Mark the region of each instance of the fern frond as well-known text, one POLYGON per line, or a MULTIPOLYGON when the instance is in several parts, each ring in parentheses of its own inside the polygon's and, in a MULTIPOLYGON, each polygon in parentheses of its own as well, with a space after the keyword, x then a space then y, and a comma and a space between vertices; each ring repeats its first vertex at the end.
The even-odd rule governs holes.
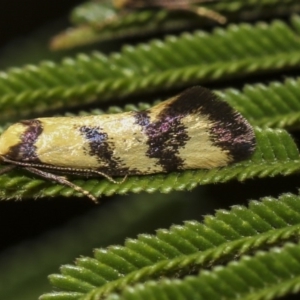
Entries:
MULTIPOLYGON (((82 25, 63 32, 54 37, 51 43, 52 50, 60 50, 121 37, 122 38, 150 34, 163 31, 167 32, 171 30, 181 30, 189 28, 201 27, 208 24, 208 20, 204 18, 182 12, 178 12, 174 13, 165 9, 155 10, 146 10, 136 11, 123 15, 119 15, 111 6, 104 3, 87 2, 74 9, 71 16, 73 23, 82 25), (105 19, 107 14, 114 19, 109 18, 105 19)), ((225 0, 198 4, 211 10, 225 15, 228 20, 233 21, 239 21, 242 19, 256 18, 265 14, 269 17, 271 15, 276 16, 300 12, 300 6, 297 0, 288 0, 283 3, 279 0, 251 1, 252 0, 242 1, 223 1, 225 0)))
MULTIPOLYGON (((225 267, 216 267, 211 272, 203 270, 198 277, 190 276, 182 280, 178 279, 163 279, 159 283, 152 281, 126 288, 119 294, 116 293, 108 296, 106 300, 116 300, 120 299, 125 300, 142 299, 171 300, 175 299, 182 300, 192 298, 196 300, 200 300, 204 299, 211 300, 241 299, 246 300, 252 300, 256 299, 265 300, 277 299, 283 296, 299 292, 300 290, 300 256, 299 258, 300 245, 288 244, 281 248, 275 248, 269 252, 259 252, 255 257, 244 257, 240 261, 231 263, 225 267)), ((94 300, 101 299, 96 295, 88 295, 79 299, 82 300, 94 300)))
POLYGON ((219 210, 215 217, 207 216, 202 224, 195 221, 189 221, 181 226, 172 226, 170 230, 158 230, 156 236, 142 235, 136 240, 127 240, 124 247, 114 246, 107 249, 96 249, 94 258, 82 257, 78 259, 75 266, 63 266, 61 269, 62 275, 50 275, 51 284, 63 290, 60 292, 42 295, 41 300, 60 299, 63 294, 68 300, 68 293, 81 293, 82 299, 101 299, 117 291, 122 291, 135 284, 163 278, 183 277, 200 269, 208 269, 221 263, 223 264, 245 254, 249 254, 261 249, 266 249, 276 245, 280 245, 285 241, 293 241, 299 237, 300 231, 300 197, 292 194, 285 194, 277 199, 269 197, 258 201, 251 201, 248 208, 241 206, 235 206, 229 211, 219 210))
MULTIPOLYGON (((102 195, 110 196, 114 194, 126 194, 129 192, 137 193, 144 191, 151 193, 158 191, 166 193, 176 190, 179 191, 190 190, 199 185, 222 182, 226 182, 233 179, 241 181, 251 178, 257 177, 261 178, 266 177, 270 177, 281 174, 286 175, 300 171, 300 165, 299 152, 294 142, 287 132, 282 130, 267 130, 256 129, 257 144, 257 148, 251 159, 224 168, 207 170, 190 170, 165 174, 158 174, 142 176, 130 176, 126 181, 121 184, 114 184, 105 179, 71 180, 76 184, 98 197, 102 195)), ((0 181, 1 190, 0 195, 1 199, 16 199, 44 197, 52 197, 60 195, 67 197, 74 195, 83 197, 83 195, 76 192, 70 188, 39 179, 34 179, 23 171, 16 170, 1 176, 0 181)))
MULTIPOLYGON (((279 0, 223 0, 221 1, 212 1, 195 3, 194 5, 197 5, 202 7, 206 7, 210 9, 227 15, 228 14, 235 12, 254 10, 256 12, 262 11, 264 8, 268 8, 269 12, 269 16, 273 11, 281 11, 281 9, 285 12, 291 12, 295 13, 299 7, 297 0, 287 0, 283 3, 279 0)), ((112 8, 111 1, 107 1, 97 2, 89 1, 75 7, 71 14, 71 22, 74 24, 91 24, 100 23, 106 19, 107 15, 107 10, 112 8)))
POLYGON ((89 25, 83 24, 77 27, 68 29, 53 37, 50 42, 50 48, 55 51, 60 50, 65 50, 76 47, 92 44, 96 42, 101 42, 108 41, 113 39, 134 36, 136 37, 140 35, 150 34, 159 29, 167 31, 175 28, 173 27, 184 28, 191 22, 189 21, 174 22, 165 22, 168 20, 170 13, 164 9, 157 12, 146 10, 145 11, 135 12, 129 14, 122 17, 118 17, 112 22, 106 22, 101 18, 89 25))
MULTIPOLYGON (((81 54, 75 59, 67 58, 60 64, 49 62, 42 63, 38 66, 31 65, 20 69, 15 68, 6 73, 0 73, 0 100, 1 116, 4 120, 18 113, 23 115, 29 112, 36 112, 40 113, 48 109, 73 106, 96 101, 106 101, 111 98, 128 96, 182 87, 198 83, 238 77, 245 75, 270 72, 287 68, 298 68, 300 61, 300 40, 298 35, 282 21, 275 21, 269 25, 262 23, 253 26, 245 24, 237 25, 231 25, 226 29, 216 29, 211 35, 200 31, 193 34, 186 33, 179 37, 171 36, 162 41, 155 40, 147 44, 142 44, 136 47, 128 46, 124 47, 121 53, 117 53, 107 57, 99 53, 89 55, 81 54)), ((298 17, 294 17, 294 23, 300 22, 298 17)))

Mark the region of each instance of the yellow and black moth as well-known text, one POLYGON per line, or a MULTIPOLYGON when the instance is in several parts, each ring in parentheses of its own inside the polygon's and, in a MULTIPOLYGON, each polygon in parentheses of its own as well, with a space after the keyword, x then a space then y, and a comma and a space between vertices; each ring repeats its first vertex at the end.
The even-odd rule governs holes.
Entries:
POLYGON ((214 2, 217 0, 113 0, 113 5, 118 9, 125 9, 130 10, 134 9, 157 8, 162 8, 170 10, 185 11, 190 12, 197 15, 206 17, 216 21, 222 24, 226 23, 226 18, 222 15, 214 11, 199 5, 208 2, 214 2))
POLYGON ((252 128, 244 118, 227 104, 210 91, 200 86, 196 86, 188 89, 178 95, 144 111, 102 115, 98 116, 41 118, 22 121, 11 126, 0 136, 0 159, 6 166, 0 170, 0 175, 18 167, 40 176, 71 187, 96 201, 95 197, 70 181, 62 175, 103 176, 114 182, 111 177, 120 176, 153 174, 192 169, 221 167, 245 159, 251 155, 255 148, 255 136, 252 128))

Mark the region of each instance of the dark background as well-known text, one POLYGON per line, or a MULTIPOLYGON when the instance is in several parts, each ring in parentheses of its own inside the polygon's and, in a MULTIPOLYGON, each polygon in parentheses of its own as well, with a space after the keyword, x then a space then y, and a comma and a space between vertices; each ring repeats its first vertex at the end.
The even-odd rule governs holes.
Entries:
POLYGON ((71 9, 77 4, 82 3, 82 1, 76 0, 58 0, 60 1, 46 0, 0 0, 0 47, 13 40, 18 37, 21 37, 42 26, 53 20, 67 16, 71 9))

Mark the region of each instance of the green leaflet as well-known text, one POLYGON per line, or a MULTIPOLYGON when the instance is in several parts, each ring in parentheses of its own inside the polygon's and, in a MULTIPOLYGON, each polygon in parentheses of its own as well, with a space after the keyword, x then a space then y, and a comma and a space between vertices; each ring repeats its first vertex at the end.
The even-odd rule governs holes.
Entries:
POLYGON ((224 93, 218 93, 224 100, 228 102, 240 112, 254 125, 262 127, 285 128, 293 128, 291 129, 299 128, 300 114, 300 78, 294 79, 290 78, 285 80, 284 83, 277 82, 273 82, 266 86, 262 84, 248 85, 245 86, 241 92, 235 89, 227 89, 224 93))
MULTIPOLYGON (((299 237, 300 229, 300 197, 292 194, 285 194, 277 199, 269 197, 258 201, 251 201, 248 208, 241 206, 235 206, 229 211, 219 210, 214 217, 208 216, 204 219, 204 224, 194 221, 187 221, 183 226, 173 226, 168 230, 158 230, 156 236, 146 235, 140 235, 137 240, 127 240, 124 247, 118 246, 113 246, 106 249, 96 249, 94 258, 82 257, 77 260, 76 266, 66 265, 61 268, 62 275, 51 275, 50 280, 54 286, 62 291, 43 295, 40 299, 44 300, 73 299, 91 300, 100 299, 113 299, 118 296, 110 293, 119 292, 125 297, 130 297, 131 292, 138 293, 142 290, 161 288, 165 285, 176 289, 177 285, 182 285, 183 289, 188 287, 186 283, 195 281, 196 286, 202 277, 213 280, 220 285, 224 280, 235 287, 230 292, 234 294, 241 292, 240 287, 235 286, 236 280, 234 274, 230 275, 234 270, 244 274, 243 279, 253 276, 252 279, 259 277, 253 282, 258 284, 251 289, 251 282, 247 293, 265 293, 268 288, 274 289, 274 285, 266 268, 272 268, 272 273, 279 270, 278 277, 282 275, 282 284, 286 286, 280 288, 286 294, 294 291, 289 286, 290 280, 299 275, 299 268, 294 260, 300 260, 300 256, 292 253, 299 253, 298 246, 291 246, 272 252, 264 254, 258 254, 256 258, 243 257, 240 261, 232 263, 225 267, 208 270, 213 266, 217 266, 248 253, 252 253, 260 249, 266 249, 277 245, 281 245, 283 241, 293 241, 299 237), (209 269, 198 276, 185 276, 200 269, 209 269), (161 277, 170 279, 160 281, 160 285, 154 285, 154 281, 161 277), (292 267, 292 273, 286 274, 285 264, 292 267), (286 253, 271 262, 267 262, 279 253, 286 253), (254 276, 253 271, 260 271, 262 276, 254 276), (262 262, 255 262, 260 257, 265 257, 262 262), (219 278, 219 274, 229 274, 225 277, 219 278), (183 277, 179 282, 174 277, 183 277), (294 255, 289 257, 289 253, 294 255)), ((147 299, 137 295, 135 299, 147 299)), ((207 290, 199 288, 200 293, 207 290)), ((163 290, 160 295, 164 294, 163 290)))
MULTIPOLYGON (((158 191, 166 193, 176 190, 179 191, 190 190, 199 185, 212 183, 225 182, 234 179, 241 181, 255 177, 263 178, 278 175, 286 175, 299 172, 300 166, 299 152, 294 142, 287 132, 283 130, 256 129, 257 144, 257 148, 251 159, 224 168, 207 170, 190 170, 165 174, 157 174, 146 176, 130 176, 124 183, 117 185, 103 179, 77 180, 70 180, 89 191, 97 197, 104 195, 109 196, 115 194, 126 194, 129 192, 137 193, 144 191, 151 193, 158 191)), ((39 179, 33 179, 31 175, 23 171, 14 171, 0 177, 0 195, 1 199, 20 198, 52 197, 60 195, 68 197, 74 195, 82 197, 82 194, 78 194, 72 189, 46 181, 39 179)))
MULTIPOLYGON (((246 24, 236 25, 231 25, 226 29, 217 28, 211 35, 201 31, 193 33, 185 33, 178 37, 170 36, 163 41, 157 40, 134 47, 126 45, 121 52, 107 56, 96 52, 91 55, 81 54, 76 59, 66 58, 60 65, 52 62, 44 62, 37 66, 31 65, 20 68, 14 68, 5 73, 0 73, 0 102, 1 120, 6 120, 18 114, 23 116, 31 113, 40 114, 46 110, 99 101, 106 101, 112 98, 121 98, 125 96, 140 95, 155 91, 160 92, 167 89, 176 88, 217 80, 239 77, 245 75, 272 72, 289 68, 298 68, 300 60, 300 38, 288 25, 281 21, 275 21, 270 24, 260 23, 254 26, 246 24)), ((300 17, 293 17, 294 24, 300 23, 300 17)))

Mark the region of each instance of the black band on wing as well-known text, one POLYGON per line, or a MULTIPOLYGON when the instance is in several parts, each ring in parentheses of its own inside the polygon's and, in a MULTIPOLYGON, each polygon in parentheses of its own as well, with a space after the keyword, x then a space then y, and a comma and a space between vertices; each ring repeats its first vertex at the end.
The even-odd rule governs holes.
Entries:
POLYGON ((122 166, 122 162, 121 158, 114 156, 114 152, 113 149, 115 148, 113 142, 108 140, 109 138, 107 133, 101 131, 100 127, 83 126, 79 128, 80 133, 86 138, 89 144, 89 148, 87 151, 89 155, 96 157, 98 161, 105 165, 105 166, 98 168, 97 170, 104 173, 108 175, 125 175, 129 173, 129 168, 122 166))
POLYGON ((35 144, 39 136, 42 134, 43 130, 42 124, 38 119, 29 120, 21 121, 22 124, 27 127, 24 132, 21 136, 21 142, 16 145, 11 147, 7 155, 7 157, 13 160, 30 162, 39 163, 40 161, 36 153, 36 148, 35 144))
POLYGON ((147 143, 148 147, 146 154, 149 158, 154 158, 158 160, 157 164, 161 166, 165 172, 173 171, 181 169, 183 167, 184 163, 183 159, 179 157, 179 149, 184 146, 189 139, 186 128, 181 122, 183 116, 171 102, 171 105, 167 105, 159 114, 157 117, 157 121, 150 123, 148 111, 137 112, 134 116, 135 120, 135 123, 141 126, 144 133, 147 135, 148 139, 147 143))

